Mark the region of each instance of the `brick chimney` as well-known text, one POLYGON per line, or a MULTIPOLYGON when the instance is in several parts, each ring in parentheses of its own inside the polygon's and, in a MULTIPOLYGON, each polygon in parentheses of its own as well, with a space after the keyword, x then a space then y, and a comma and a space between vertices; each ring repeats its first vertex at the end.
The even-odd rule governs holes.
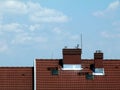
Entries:
POLYGON ((70 49, 67 48, 63 49, 63 64, 80 64, 81 62, 81 49, 80 48, 70 49))
POLYGON ((97 50, 94 54, 94 60, 95 68, 103 68, 103 53, 99 50, 97 50))

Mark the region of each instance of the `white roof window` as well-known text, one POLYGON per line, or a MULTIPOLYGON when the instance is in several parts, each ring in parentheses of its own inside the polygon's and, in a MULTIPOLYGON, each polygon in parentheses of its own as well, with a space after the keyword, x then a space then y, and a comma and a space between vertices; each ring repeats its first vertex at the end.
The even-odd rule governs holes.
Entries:
POLYGON ((95 72, 93 72, 93 75, 105 75, 104 70, 104 68, 95 68, 95 72))
POLYGON ((82 70, 83 69, 80 64, 64 64, 62 70, 82 70))

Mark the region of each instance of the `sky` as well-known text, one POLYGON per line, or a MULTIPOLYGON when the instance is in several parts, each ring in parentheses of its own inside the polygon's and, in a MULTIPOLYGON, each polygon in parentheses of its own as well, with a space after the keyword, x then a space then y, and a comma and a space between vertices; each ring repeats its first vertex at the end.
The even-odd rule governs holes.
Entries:
POLYGON ((81 47, 81 34, 82 36, 82 58, 85 59, 93 59, 93 53, 97 50, 101 50, 104 54, 104 58, 107 59, 120 59, 120 0, 0 0, 0 66, 32 66, 34 61, 36 58, 43 59, 61 59, 62 57, 62 49, 66 46, 69 48, 75 48, 78 43, 81 47))

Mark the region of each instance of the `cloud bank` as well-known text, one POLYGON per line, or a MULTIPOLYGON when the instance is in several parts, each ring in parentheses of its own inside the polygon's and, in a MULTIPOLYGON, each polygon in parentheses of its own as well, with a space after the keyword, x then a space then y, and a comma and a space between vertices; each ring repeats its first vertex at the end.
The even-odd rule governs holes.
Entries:
POLYGON ((62 12, 55 9, 50 8, 41 6, 40 3, 36 2, 29 1, 13 0, 0 0, 0 32, 1 40, 4 41, 6 42, 4 42, 0 42, 0 52, 7 51, 9 47, 13 46, 14 45, 23 45, 30 44, 28 45, 35 44, 47 43, 49 38, 50 38, 50 34, 48 33, 60 33, 60 30, 56 28, 56 29, 53 28, 58 27, 58 28, 60 27, 55 25, 65 23, 69 21, 69 17, 62 12))
POLYGON ((94 12, 93 15, 97 17, 102 17, 107 15, 105 14, 109 14, 112 13, 120 8, 120 1, 118 0, 117 0, 113 2, 108 5, 107 8, 106 8, 103 10, 94 12))

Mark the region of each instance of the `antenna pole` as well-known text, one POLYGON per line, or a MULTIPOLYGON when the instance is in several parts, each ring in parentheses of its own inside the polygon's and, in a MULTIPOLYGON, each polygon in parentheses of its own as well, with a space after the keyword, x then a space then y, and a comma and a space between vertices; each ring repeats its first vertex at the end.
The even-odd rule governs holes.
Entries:
POLYGON ((82 32, 80 36, 81 42, 81 53, 82 51, 83 46, 82 43, 82 32))

